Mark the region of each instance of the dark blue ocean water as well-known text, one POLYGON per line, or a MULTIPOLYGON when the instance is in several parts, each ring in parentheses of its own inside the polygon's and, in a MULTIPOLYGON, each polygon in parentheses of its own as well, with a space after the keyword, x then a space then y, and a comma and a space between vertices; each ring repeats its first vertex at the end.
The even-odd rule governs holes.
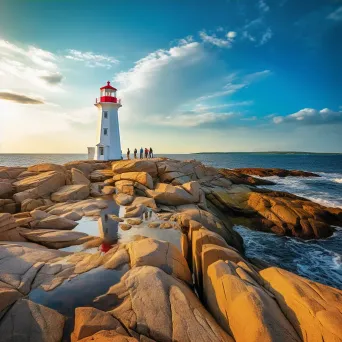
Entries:
MULTIPOLYGON (((342 155, 330 154, 316 154, 242 153, 205 154, 172 154, 156 155, 182 160, 196 159, 207 165, 220 168, 230 168, 253 167, 295 169, 319 173, 320 178, 305 178, 289 177, 285 178, 271 177, 267 178, 277 183, 276 185, 267 187, 281 191, 287 191, 327 206, 342 207, 342 155)), ((337 227, 333 236, 327 239, 321 240, 305 241, 298 239, 277 236, 272 234, 252 231, 243 227, 236 227, 236 230, 243 236, 247 256, 260 258, 270 263, 284 268, 319 282, 342 289, 342 229, 337 227)), ((4 154, 0 155, 0 166, 26 166, 44 162, 50 162, 61 164, 74 160, 86 159, 86 154, 4 154)))

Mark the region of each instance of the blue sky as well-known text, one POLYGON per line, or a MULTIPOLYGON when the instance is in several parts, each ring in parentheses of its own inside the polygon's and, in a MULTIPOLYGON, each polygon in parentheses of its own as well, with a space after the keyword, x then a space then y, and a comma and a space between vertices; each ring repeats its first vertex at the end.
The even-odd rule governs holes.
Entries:
POLYGON ((322 152, 342 152, 342 4, 342 0, 298 1, 293 0, 159 1, 111 1, 102 3, 93 1, 38 1, 0 0, 0 153, 28 152, 85 153, 87 147, 95 144, 97 111, 93 104, 101 86, 109 79, 118 88, 123 104, 119 114, 123 149, 152 145, 157 153, 181 153, 205 151, 239 151, 300 150, 322 152))

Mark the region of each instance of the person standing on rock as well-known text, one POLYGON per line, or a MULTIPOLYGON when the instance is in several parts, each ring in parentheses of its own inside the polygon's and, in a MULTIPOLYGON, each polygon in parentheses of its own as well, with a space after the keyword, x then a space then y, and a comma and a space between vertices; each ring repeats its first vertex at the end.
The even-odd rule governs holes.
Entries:
POLYGON ((127 159, 130 160, 130 150, 128 147, 127 152, 127 159))
POLYGON ((134 159, 137 159, 137 150, 135 147, 134 152, 134 159))
POLYGON ((147 148, 145 148, 145 158, 148 158, 148 152, 149 152, 147 148))
POLYGON ((141 146, 140 153, 140 159, 143 159, 143 149, 141 146))
POLYGON ((148 157, 153 158, 153 150, 150 146, 149 155, 150 156, 148 157))

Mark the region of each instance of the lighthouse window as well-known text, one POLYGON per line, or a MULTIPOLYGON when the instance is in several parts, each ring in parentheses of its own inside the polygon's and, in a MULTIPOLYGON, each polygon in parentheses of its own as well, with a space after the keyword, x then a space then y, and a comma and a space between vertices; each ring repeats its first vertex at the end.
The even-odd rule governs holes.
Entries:
POLYGON ((108 129, 106 128, 104 128, 104 135, 108 135, 107 134, 108 129))
POLYGON ((104 111, 104 118, 107 119, 108 117, 108 112, 106 111, 104 111))

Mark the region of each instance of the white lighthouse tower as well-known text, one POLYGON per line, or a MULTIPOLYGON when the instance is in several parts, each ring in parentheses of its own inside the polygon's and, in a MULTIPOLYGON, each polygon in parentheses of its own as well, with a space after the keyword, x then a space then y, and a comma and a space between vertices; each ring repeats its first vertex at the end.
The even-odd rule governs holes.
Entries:
POLYGON ((106 86, 100 87, 100 98, 96 100, 95 106, 97 107, 99 112, 97 132, 97 144, 95 148, 95 160, 119 160, 122 158, 119 127, 118 114, 118 110, 121 106, 121 101, 117 99, 116 94, 117 89, 111 86, 109 80, 106 86))

